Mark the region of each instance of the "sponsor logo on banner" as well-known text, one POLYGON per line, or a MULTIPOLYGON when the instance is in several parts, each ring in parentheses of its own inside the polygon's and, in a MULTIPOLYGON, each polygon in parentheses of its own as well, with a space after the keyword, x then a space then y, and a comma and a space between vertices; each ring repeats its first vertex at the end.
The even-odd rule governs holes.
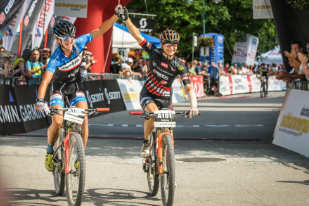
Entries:
POLYGON ((77 17, 86 18, 87 16, 88 1, 86 0, 55 0, 55 15, 58 16, 64 16, 77 17))
POLYGON ((280 124, 279 131, 295 136, 301 136, 304 134, 308 133, 309 127, 309 120, 298 117, 291 114, 286 114, 285 116, 284 114, 280 124))
POLYGON ((155 19, 142 17, 136 16, 132 16, 130 17, 132 21, 137 27, 141 32, 146 33, 152 33, 153 31, 153 29, 155 25, 155 19))

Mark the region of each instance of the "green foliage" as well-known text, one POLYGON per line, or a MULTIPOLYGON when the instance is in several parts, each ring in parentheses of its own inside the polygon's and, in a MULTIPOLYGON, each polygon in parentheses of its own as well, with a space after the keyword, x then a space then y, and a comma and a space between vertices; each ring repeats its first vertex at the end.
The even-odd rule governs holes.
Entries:
MULTIPOLYGON (((211 0, 205 0, 205 9, 206 33, 219 33, 224 35, 225 41, 225 60, 230 61, 232 57, 234 43, 239 39, 248 33, 259 37, 259 42, 258 54, 273 48, 276 44, 276 34, 273 20, 253 20, 252 0, 225 0, 221 3, 217 4, 211 2, 211 0)), ((129 12, 147 13, 145 3, 147 3, 148 13, 157 15, 156 18, 157 23, 155 29, 154 35, 159 37, 160 31, 168 28, 177 30, 181 36, 181 42, 179 46, 179 55, 190 60, 192 49, 192 39, 193 33, 199 36, 202 32, 203 25, 202 24, 203 0, 157 0, 153 1, 149 0, 132 0, 128 6, 129 12)), ((196 56, 198 56, 199 52, 196 48, 196 56)))
POLYGON ((288 2, 291 6, 292 7, 296 9, 299 9, 300 10, 309 8, 309 1, 307 0, 288 0, 288 2))

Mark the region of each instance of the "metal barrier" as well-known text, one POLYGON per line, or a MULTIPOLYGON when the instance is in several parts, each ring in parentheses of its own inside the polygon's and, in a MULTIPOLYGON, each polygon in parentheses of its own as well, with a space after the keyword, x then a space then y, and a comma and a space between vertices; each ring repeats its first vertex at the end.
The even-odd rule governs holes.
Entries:
POLYGON ((287 82, 287 89, 292 89, 305 90, 309 90, 309 82, 308 80, 300 79, 294 79, 292 80, 287 82))

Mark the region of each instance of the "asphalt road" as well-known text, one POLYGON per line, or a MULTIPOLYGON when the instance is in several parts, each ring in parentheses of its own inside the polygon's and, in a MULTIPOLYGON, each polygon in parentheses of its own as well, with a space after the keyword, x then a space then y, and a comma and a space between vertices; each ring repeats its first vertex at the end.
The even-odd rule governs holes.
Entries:
MULTIPOLYGON (((202 113, 197 119, 190 121, 180 118, 177 124, 182 125, 176 129, 175 151, 176 155, 176 180, 177 184, 175 200, 175 205, 190 206, 220 205, 239 206, 303 206, 309 204, 309 173, 309 160, 297 154, 271 144, 272 134, 283 98, 283 93, 273 93, 270 98, 263 99, 257 98, 253 95, 246 95, 230 98, 211 98, 200 101, 202 113)), ((160 194, 154 198, 148 197, 146 178, 141 167, 141 159, 139 155, 142 133, 142 121, 136 117, 129 117, 126 113, 110 114, 91 120, 90 132, 94 138, 90 138, 86 152, 87 162, 86 188, 83 205, 88 206, 132 206, 161 205, 160 194)), ((51 174, 44 169, 44 155, 46 147, 46 137, 32 136, 0 136, 0 165, 3 183, 9 192, 12 205, 32 206, 37 205, 51 206, 58 205, 67 205, 65 197, 54 197, 53 192, 53 183, 51 174)), ((45 134, 43 130, 31 134, 45 134)), ((179 110, 184 105, 176 105, 179 110)))

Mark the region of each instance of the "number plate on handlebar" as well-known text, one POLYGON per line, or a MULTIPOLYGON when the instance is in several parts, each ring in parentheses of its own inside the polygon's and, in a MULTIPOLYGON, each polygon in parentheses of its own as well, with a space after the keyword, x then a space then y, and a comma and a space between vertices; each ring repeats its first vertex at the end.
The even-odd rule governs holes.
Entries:
POLYGON ((154 112, 155 118, 154 127, 157 128, 172 128, 176 127, 175 116, 175 111, 171 110, 159 110, 154 112))
POLYGON ((65 120, 79 124, 82 124, 84 120, 85 113, 84 109, 78 108, 69 108, 64 114, 64 120, 65 120))

